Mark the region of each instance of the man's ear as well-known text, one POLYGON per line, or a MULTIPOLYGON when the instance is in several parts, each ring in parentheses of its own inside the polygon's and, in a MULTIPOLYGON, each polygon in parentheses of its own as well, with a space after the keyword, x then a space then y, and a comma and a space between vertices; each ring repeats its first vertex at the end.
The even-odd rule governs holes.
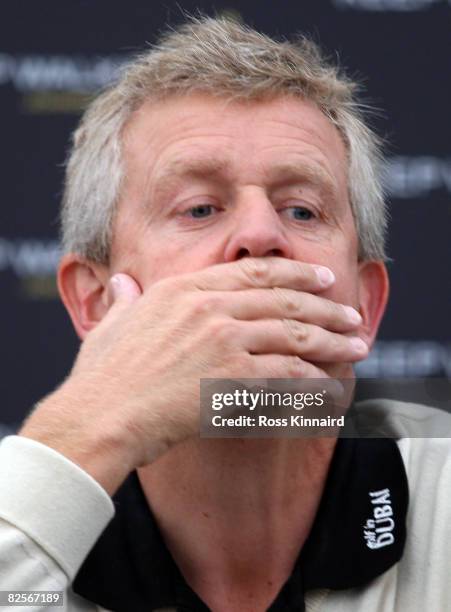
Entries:
POLYGON ((108 305, 106 291, 109 275, 107 266, 91 262, 73 254, 67 254, 62 259, 59 265, 57 279, 60 296, 70 316, 76 332, 81 340, 85 338, 89 331, 97 325, 106 313, 108 309, 108 305))
POLYGON ((373 344, 383 315, 385 311, 389 293, 389 281, 387 271, 385 265, 382 261, 366 261, 359 264, 359 310, 363 320, 360 329, 361 335, 371 349, 373 344))

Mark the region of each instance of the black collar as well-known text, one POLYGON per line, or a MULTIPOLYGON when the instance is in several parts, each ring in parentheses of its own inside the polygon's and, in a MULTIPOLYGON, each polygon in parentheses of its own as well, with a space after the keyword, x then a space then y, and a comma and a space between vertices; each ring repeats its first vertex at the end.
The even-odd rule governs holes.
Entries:
MULTIPOLYGON (((338 439, 321 502, 312 530, 289 579, 270 608, 270 612, 295 612, 304 610, 304 592, 314 588, 347 589, 364 585, 393 566, 402 556, 406 536, 405 521, 408 503, 408 484, 402 459, 395 441, 390 439, 338 439)), ((116 514, 99 539, 79 571, 73 584, 74 592, 114 612, 143 612, 171 606, 183 611, 204 612, 209 610, 187 584, 167 549, 141 489, 137 475, 133 473, 113 498, 116 508, 116 514)))

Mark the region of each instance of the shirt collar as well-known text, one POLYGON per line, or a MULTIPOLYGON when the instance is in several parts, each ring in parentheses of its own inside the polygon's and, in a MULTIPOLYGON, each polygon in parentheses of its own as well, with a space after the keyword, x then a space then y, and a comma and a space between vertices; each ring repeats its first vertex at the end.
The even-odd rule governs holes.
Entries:
MULTIPOLYGON (((391 439, 340 439, 337 443, 322 497, 312 529, 295 565, 293 572, 269 610, 273 612, 292 612, 304 610, 304 592, 314 588, 346 589, 362 586, 392 567, 402 557, 406 536, 405 522, 408 503, 408 484, 403 462, 396 442, 391 439)), ((133 472, 113 498, 117 513, 102 534, 80 569, 73 583, 73 591, 87 599, 115 612, 146 611, 172 606, 182 611, 204 612, 208 609, 185 581, 164 542, 139 483, 137 475, 133 472)))

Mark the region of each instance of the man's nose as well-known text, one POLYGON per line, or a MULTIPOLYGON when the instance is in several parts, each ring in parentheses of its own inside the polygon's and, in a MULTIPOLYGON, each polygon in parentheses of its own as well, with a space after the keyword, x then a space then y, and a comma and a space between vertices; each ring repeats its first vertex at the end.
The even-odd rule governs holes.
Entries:
POLYGON ((240 258, 248 256, 254 257, 273 256, 292 258, 292 251, 281 216, 274 208, 271 202, 265 197, 244 200, 237 208, 230 238, 226 246, 224 256, 226 261, 234 261, 240 258))

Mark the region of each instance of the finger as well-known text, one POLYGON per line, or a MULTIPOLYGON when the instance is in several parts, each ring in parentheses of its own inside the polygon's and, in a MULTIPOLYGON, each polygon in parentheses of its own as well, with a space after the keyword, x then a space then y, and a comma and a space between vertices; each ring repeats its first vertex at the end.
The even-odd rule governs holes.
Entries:
POLYGON ((245 290, 233 292, 219 292, 212 295, 210 299, 214 300, 218 309, 239 320, 273 319, 292 319, 307 323, 315 324, 335 332, 346 332, 354 330, 363 322, 360 315, 354 308, 305 292, 276 288, 274 289, 263 289, 245 290))
POLYGON ((202 290, 229 291, 252 288, 261 288, 284 287, 312 292, 319 292, 332 285, 336 280, 331 270, 323 266, 315 265, 279 257, 246 258, 235 262, 215 265, 192 274, 186 274, 181 277, 187 285, 202 290))
POLYGON ((123 273, 119 273, 112 276, 109 280, 107 287, 107 305, 111 311, 118 311, 127 307, 138 299, 142 292, 140 287, 132 277, 123 273))
POLYGON ((240 347, 253 354, 275 353, 285 355, 296 355, 309 361, 322 362, 355 362, 365 358, 368 354, 368 347, 364 341, 356 336, 350 337, 325 330, 317 326, 286 319, 282 320, 273 319, 239 323, 237 330, 237 336, 240 347))
POLYGON ((256 354, 250 356, 249 366, 249 371, 245 374, 252 378, 278 378, 282 379, 291 378, 306 378, 304 379, 317 378, 328 379, 329 377, 325 371, 317 366, 294 355, 266 354, 256 354))

